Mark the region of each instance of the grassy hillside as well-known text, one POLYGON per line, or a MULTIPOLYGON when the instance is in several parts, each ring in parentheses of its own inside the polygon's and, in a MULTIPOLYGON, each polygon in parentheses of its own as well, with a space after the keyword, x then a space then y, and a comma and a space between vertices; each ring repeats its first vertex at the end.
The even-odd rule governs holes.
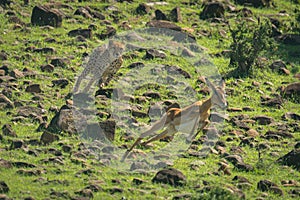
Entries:
MULTIPOLYGON (((300 36, 299 2, 274 0, 267 6, 256 7, 238 4, 233 1, 223 1, 224 15, 216 18, 200 19, 200 15, 205 7, 202 1, 187 1, 147 2, 148 12, 140 14, 136 11, 143 1, 104 1, 98 0, 76 1, 72 0, 56 1, 22 1, 12 0, 10 4, 0 3, 0 92, 0 125, 2 129, 0 133, 0 199, 172 199, 300 199, 300 176, 299 167, 287 166, 277 162, 279 158, 299 147, 300 135, 299 117, 300 113, 299 96, 285 97, 280 88, 299 81, 300 65, 299 41, 295 40, 291 44, 287 44, 284 35, 300 36), (194 37, 204 59, 209 59, 213 63, 211 70, 217 69, 216 74, 225 78, 228 107, 226 112, 228 116, 218 134, 218 141, 209 149, 210 153, 204 159, 196 156, 205 144, 205 133, 200 132, 189 150, 180 153, 179 157, 166 163, 171 167, 181 171, 186 178, 185 184, 177 186, 152 181, 156 173, 162 169, 133 171, 110 166, 102 159, 87 151, 83 144, 82 135, 59 130, 53 131, 46 128, 63 105, 72 105, 74 98, 72 94, 76 79, 82 71, 87 56, 97 47, 107 43, 104 37, 108 29, 114 28, 117 34, 148 27, 147 23, 155 19, 155 11, 160 10, 169 18, 169 13, 176 7, 180 7, 181 20, 177 22, 170 22, 180 27, 182 32, 190 34, 194 37), (247 75, 231 72, 237 68, 230 64, 230 45, 233 43, 228 24, 234 29, 242 19, 255 24, 258 19, 272 19, 273 27, 278 32, 272 49, 261 53, 247 75), (32 11, 37 5, 47 5, 62 15, 62 25, 58 27, 33 25, 31 21, 32 11), (92 34, 87 36, 69 36, 69 32, 78 28, 91 30, 92 34), (59 137, 45 145, 41 139, 41 135, 46 132, 59 137), (262 180, 268 180, 277 185, 265 188, 260 184, 262 180), (284 68, 272 70, 272 65, 276 60, 284 68), (87 14, 79 15, 75 14, 78 9, 84 7, 87 14), (243 157, 242 167, 231 161, 243 157), (247 16, 241 19, 237 16, 243 9, 247 16), (270 123, 260 122, 261 116, 270 119, 270 123), (58 58, 61 63, 54 62, 58 58)), ((136 131, 146 127, 150 120, 146 115, 151 105, 169 101, 178 103, 183 107, 207 96, 200 77, 212 73, 199 70, 186 60, 194 58, 185 58, 172 52, 167 47, 163 52, 167 58, 145 59, 146 50, 127 51, 123 56, 123 64, 112 80, 104 89, 125 86, 121 80, 131 77, 143 86, 128 94, 132 100, 128 108, 115 107, 137 114, 129 117, 132 121, 117 125, 113 144, 125 151, 134 141, 138 135, 136 131), (169 83, 164 85, 157 81, 152 85, 147 82, 143 85, 143 72, 129 67, 133 63, 140 62, 157 69, 158 77, 169 77, 175 88, 168 87, 169 83), (178 67, 188 73, 192 78, 181 79, 158 68, 165 65, 178 67), (161 96, 157 99, 145 97, 144 93, 151 91, 161 96), (194 91, 190 93, 184 89, 186 85, 191 86, 194 91)), ((96 101, 98 115, 96 121, 105 122, 114 111, 114 103, 120 103, 113 99, 97 96, 96 101)), ((136 153, 142 155, 165 146, 166 142, 157 141, 147 148, 136 146, 136 153)), ((151 82, 151 75, 144 80, 151 82)), ((161 48, 168 45, 159 44, 161 48)), ((204 70, 210 69, 208 64, 204 70)), ((296 162, 300 160, 299 153, 296 162)), ((149 46, 154 45, 150 40, 149 46)))

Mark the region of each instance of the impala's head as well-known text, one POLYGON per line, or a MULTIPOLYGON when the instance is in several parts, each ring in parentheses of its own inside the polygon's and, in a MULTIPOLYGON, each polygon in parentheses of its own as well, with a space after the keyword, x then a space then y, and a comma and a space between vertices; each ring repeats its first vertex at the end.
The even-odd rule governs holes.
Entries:
POLYGON ((222 78, 216 87, 208 78, 205 78, 207 86, 211 89, 212 93, 212 95, 211 97, 213 106, 216 106, 222 109, 228 108, 227 107, 227 102, 225 96, 225 82, 222 78))

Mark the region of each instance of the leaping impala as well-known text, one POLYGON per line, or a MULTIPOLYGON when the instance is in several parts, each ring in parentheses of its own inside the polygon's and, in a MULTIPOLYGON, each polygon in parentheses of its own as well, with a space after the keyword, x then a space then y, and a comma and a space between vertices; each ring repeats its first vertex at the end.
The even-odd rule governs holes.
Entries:
POLYGON ((137 138, 133 145, 127 150, 123 156, 122 161, 124 161, 135 146, 139 144, 143 145, 143 146, 151 142, 162 139, 168 136, 173 136, 177 132, 184 126, 191 126, 190 132, 189 130, 187 141, 191 141, 198 135, 194 133, 200 123, 200 132, 209 122, 210 110, 212 106, 216 106, 222 109, 226 108, 227 104, 225 98, 225 94, 224 87, 225 89, 225 84, 224 80, 221 80, 220 87, 216 87, 210 82, 208 78, 205 78, 206 83, 210 89, 212 93, 208 99, 195 102, 193 104, 181 109, 179 108, 171 108, 163 115, 161 119, 155 122, 150 129, 141 134, 140 138, 137 138), (141 140, 150 136, 150 138, 146 141, 141 143, 141 140), (166 127, 166 129, 160 133, 155 132, 162 129, 166 127))

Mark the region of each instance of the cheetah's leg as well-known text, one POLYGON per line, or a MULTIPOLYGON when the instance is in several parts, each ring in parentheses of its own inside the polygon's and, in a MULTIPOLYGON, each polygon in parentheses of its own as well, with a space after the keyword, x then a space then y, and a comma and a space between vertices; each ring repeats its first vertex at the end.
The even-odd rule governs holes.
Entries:
POLYGON ((80 85, 82 81, 85 76, 85 74, 84 73, 80 74, 80 75, 76 81, 73 91, 74 93, 78 92, 80 85))
POLYGON ((83 93, 87 93, 95 82, 96 82, 97 78, 97 74, 93 75, 93 76, 89 81, 88 83, 83 90, 83 93))

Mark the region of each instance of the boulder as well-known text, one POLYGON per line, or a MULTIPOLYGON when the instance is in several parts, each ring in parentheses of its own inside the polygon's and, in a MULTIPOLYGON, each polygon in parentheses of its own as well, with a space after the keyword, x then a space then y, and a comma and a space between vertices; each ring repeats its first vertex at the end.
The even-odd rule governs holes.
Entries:
POLYGON ((281 89, 281 95, 284 97, 289 98, 295 100, 295 102, 299 102, 300 92, 300 82, 294 82, 296 83, 292 83, 286 86, 283 86, 281 89))
POLYGON ((250 5, 256 7, 261 7, 270 6, 272 0, 235 0, 235 3, 242 5, 250 5))
POLYGON ((140 5, 135 9, 137 10, 135 10, 138 15, 144 15, 149 13, 151 9, 150 6, 146 5, 148 4, 143 3, 142 4, 138 4, 140 5))
POLYGON ((78 28, 80 29, 75 29, 68 32, 68 36, 71 37, 81 36, 85 38, 89 38, 88 39, 92 38, 92 30, 90 29, 84 29, 78 28))
POLYGON ((34 25, 41 26, 45 26, 47 25, 55 27, 60 27, 62 24, 62 16, 60 12, 56 10, 52 9, 51 9, 47 6, 35 6, 32 11, 31 19, 31 23, 34 25))
POLYGON ((180 22, 182 21, 181 10, 180 12, 180 7, 174 7, 176 8, 172 9, 169 15, 169 19, 174 22, 180 22))
POLYGON ((299 171, 300 171, 300 150, 299 148, 294 150, 293 150, 288 153, 277 160, 280 163, 284 165, 290 166, 293 167, 299 171))
POLYGON ((204 19, 203 20, 211 18, 222 18, 224 15, 225 11, 225 7, 223 3, 219 2, 210 2, 205 4, 203 9, 201 13, 200 14, 200 19, 204 19))
POLYGON ((169 169, 164 169, 158 172, 152 180, 152 182, 156 183, 160 183, 169 184, 173 186, 183 186, 186 182, 186 178, 184 174, 180 171, 176 169, 172 168, 167 168, 169 169))

